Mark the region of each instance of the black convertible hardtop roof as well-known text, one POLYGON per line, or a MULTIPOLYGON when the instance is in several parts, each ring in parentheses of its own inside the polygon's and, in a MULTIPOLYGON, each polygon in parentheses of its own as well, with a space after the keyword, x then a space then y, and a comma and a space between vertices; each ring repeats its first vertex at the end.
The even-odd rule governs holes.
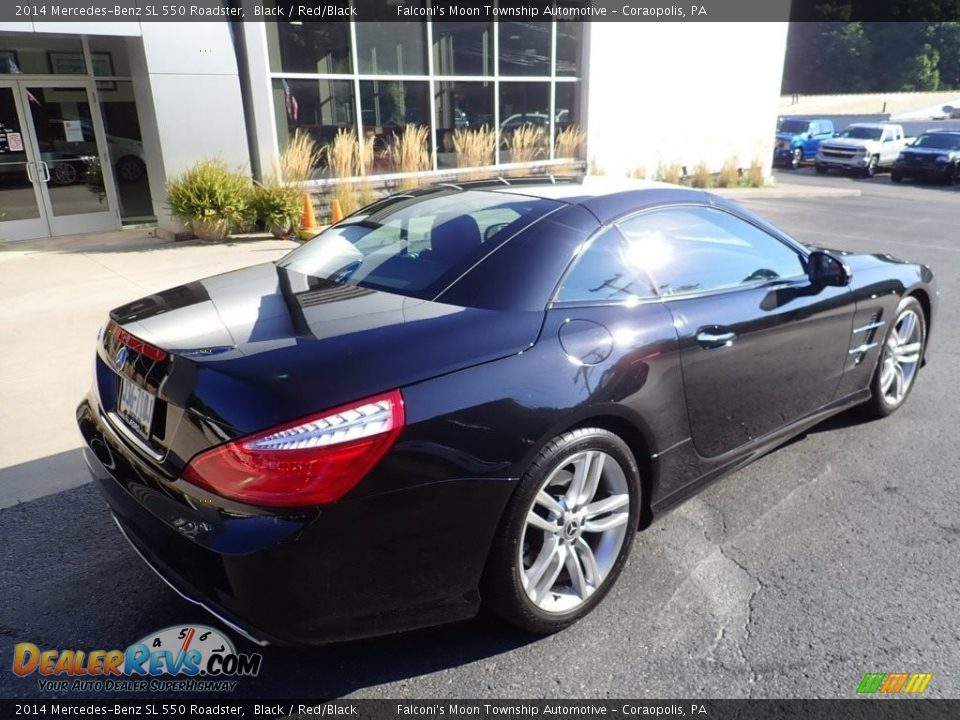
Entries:
POLYGON ((588 176, 581 178, 543 176, 518 178, 498 178, 458 183, 442 183, 409 193, 410 196, 420 196, 443 190, 479 190, 542 198, 570 204, 577 204, 587 209, 602 223, 607 223, 624 214, 660 205, 674 203, 714 204, 720 199, 704 191, 655 181, 588 176))

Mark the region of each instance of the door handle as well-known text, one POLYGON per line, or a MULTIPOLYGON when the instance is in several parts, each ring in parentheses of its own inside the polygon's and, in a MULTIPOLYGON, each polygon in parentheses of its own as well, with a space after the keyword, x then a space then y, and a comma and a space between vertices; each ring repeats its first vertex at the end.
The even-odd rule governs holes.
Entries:
POLYGON ((36 184, 37 182, 33 169, 34 163, 32 162, 26 162, 25 166, 28 179, 32 184, 36 184))
POLYGON ((49 182, 51 178, 50 177, 49 167, 45 161, 39 161, 38 166, 43 170, 43 175, 40 180, 45 183, 49 182))
POLYGON ((716 349, 731 346, 736 337, 736 333, 717 328, 713 329, 700 331, 696 337, 698 344, 705 349, 716 349))

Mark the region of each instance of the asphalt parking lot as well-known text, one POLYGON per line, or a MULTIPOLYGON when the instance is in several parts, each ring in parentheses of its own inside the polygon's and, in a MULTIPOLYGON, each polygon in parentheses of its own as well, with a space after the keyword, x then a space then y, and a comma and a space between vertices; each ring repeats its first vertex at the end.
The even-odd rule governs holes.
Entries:
MULTIPOLYGON (((805 242, 854 250, 885 252, 930 264, 937 276, 941 295, 940 315, 934 319, 930 359, 907 405, 891 419, 865 423, 851 413, 834 418, 740 472, 713 485, 638 536, 627 569, 606 601, 589 617, 565 633, 542 639, 521 635, 491 618, 400 636, 307 650, 265 648, 261 676, 239 686, 241 696, 294 697, 486 698, 503 697, 851 697, 866 672, 933 672, 926 696, 960 698, 960 505, 957 389, 960 385, 960 317, 953 299, 960 293, 960 187, 893 185, 885 174, 871 180, 816 176, 808 169, 781 175, 792 182, 860 189, 860 197, 750 199, 743 202, 805 242)), ((177 597, 146 569, 119 536, 95 490, 88 483, 0 510, 0 598, 0 658, 8 669, 13 643, 29 641, 48 648, 122 648, 153 630, 185 622, 218 623, 177 597)), ((37 697, 36 679, 18 679, 8 670, 0 672, 0 697, 37 697)))

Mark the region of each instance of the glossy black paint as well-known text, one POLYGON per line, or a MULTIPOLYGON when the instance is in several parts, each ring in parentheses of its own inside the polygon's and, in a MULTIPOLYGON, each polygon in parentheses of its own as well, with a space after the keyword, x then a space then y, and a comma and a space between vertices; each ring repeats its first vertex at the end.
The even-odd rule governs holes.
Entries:
POLYGON ((171 353, 171 359, 157 364, 130 352, 119 366, 117 342, 109 335, 99 341, 94 387, 76 411, 88 463, 128 539, 171 584, 255 637, 279 643, 319 643, 389 632, 470 617, 479 608, 478 582, 505 504, 532 458, 553 436, 580 425, 603 426, 623 436, 639 460, 648 510, 663 510, 833 413, 865 400, 879 348, 853 352, 885 331, 857 329, 890 318, 903 294, 917 294, 930 316, 935 314, 936 293, 930 269, 884 256, 831 253, 851 274, 850 284, 837 286, 812 278, 636 303, 562 304, 549 301, 578 248, 612 222, 634 212, 676 204, 712 205, 754 223, 807 257, 811 251, 744 209, 703 192, 664 187, 598 194, 583 186, 519 186, 490 191, 542 194, 566 205, 499 249, 482 269, 431 302, 319 280, 268 263, 207 279, 132 302, 110 314, 128 332, 171 353), (407 422, 395 446, 359 485, 335 505, 280 512, 230 502, 179 479, 190 458, 214 445, 318 411, 393 388, 402 388, 407 422), (145 386, 158 397, 153 438, 139 442, 113 417, 118 373, 145 386), (735 333, 733 344, 707 347, 697 337, 705 329, 735 333))

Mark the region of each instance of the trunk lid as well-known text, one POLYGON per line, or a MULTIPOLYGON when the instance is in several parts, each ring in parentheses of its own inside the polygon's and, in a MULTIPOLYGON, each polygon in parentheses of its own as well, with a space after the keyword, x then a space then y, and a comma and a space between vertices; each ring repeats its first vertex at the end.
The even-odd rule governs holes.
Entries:
POLYGON ((99 354, 112 380, 98 367, 101 402, 107 410, 118 405, 120 391, 109 389, 117 374, 158 396, 150 445, 159 453, 171 449, 176 429, 168 420, 164 437, 156 437, 161 413, 171 418, 187 413, 204 419, 204 426, 213 425, 220 441, 256 431, 337 405, 520 352, 535 343, 543 320, 543 312, 509 312, 454 306, 323 280, 268 263, 202 280, 146 297, 112 311, 111 319, 131 335, 170 354, 163 363, 151 363, 128 348, 117 364, 118 343, 106 334, 99 354))

